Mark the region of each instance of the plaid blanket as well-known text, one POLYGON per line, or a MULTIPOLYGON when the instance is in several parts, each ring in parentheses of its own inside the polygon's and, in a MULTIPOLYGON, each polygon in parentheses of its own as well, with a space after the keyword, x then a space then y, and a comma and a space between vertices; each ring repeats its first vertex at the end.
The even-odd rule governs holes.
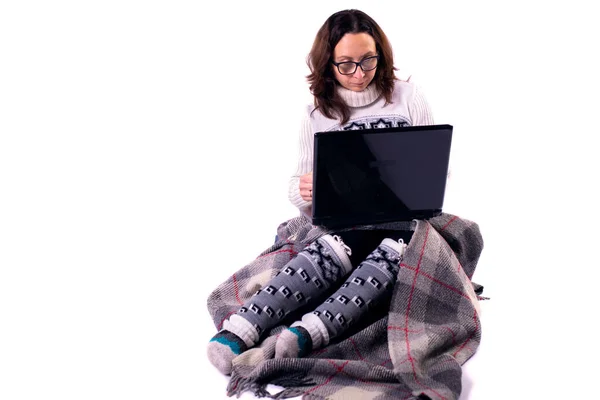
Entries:
MULTIPOLYGON (((278 326, 256 347, 245 352, 234 359, 231 377, 227 390, 230 397, 251 390, 257 397, 285 398, 301 396, 305 399, 457 399, 461 391, 461 367, 477 350, 481 337, 478 298, 471 279, 483 247, 483 241, 477 224, 448 214, 427 220, 366 226, 360 229, 407 229, 415 230, 404 256, 389 306, 355 326, 354 330, 331 342, 328 346, 300 359, 273 359, 276 337, 287 325, 278 326), (266 390, 268 383, 285 388, 273 395, 266 390)), ((327 232, 311 224, 306 217, 300 216, 283 223, 277 228, 277 242, 216 288, 208 297, 208 309, 217 329, 221 328, 224 320, 237 311, 241 305, 272 278, 276 272, 308 244, 327 232)))

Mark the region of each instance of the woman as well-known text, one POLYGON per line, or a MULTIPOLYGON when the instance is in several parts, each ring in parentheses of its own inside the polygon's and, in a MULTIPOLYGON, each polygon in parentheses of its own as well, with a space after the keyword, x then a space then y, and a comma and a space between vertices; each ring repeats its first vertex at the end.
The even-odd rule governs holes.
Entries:
MULTIPOLYGON (((331 340, 343 334, 377 304, 388 299, 399 268, 400 260, 412 232, 377 230, 354 230, 340 232, 335 235, 324 235, 308 246, 286 265, 274 278, 243 305, 239 311, 224 322, 223 329, 212 338, 208 347, 208 358, 222 372, 229 375, 233 358, 260 342, 272 328, 281 323, 289 314, 299 310, 311 311, 280 334, 276 344, 275 357, 301 357, 318 348, 326 346, 331 340), (339 289, 315 309, 315 302, 331 289, 339 289)), ((289 199, 303 213, 311 215, 312 195, 313 133, 319 131, 413 125, 429 125, 433 122, 427 102, 414 85, 397 79, 394 72, 392 49, 384 33, 375 21, 363 12, 356 10, 344 10, 331 15, 318 32, 308 58, 311 73, 308 77, 311 92, 314 96, 314 104, 309 107, 300 132, 300 154, 296 173, 290 180, 289 199)))
POLYGON ((308 58, 308 62, 311 73, 308 77, 311 92, 314 96, 314 106, 310 106, 303 122, 300 135, 300 152, 297 170, 290 182, 289 191, 290 201, 304 213, 311 215, 313 150, 313 136, 315 132, 321 131, 405 125, 433 125, 433 120, 429 107, 424 97, 412 83, 397 80, 394 73, 392 49, 387 38, 375 21, 361 11, 355 10, 348 10, 333 14, 319 30, 308 58))

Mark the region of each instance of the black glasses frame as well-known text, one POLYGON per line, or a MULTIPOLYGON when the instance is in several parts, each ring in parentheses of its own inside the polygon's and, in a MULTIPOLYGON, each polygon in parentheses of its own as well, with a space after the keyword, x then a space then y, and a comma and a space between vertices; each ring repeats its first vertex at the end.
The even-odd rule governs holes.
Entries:
POLYGON ((376 68, 377 68, 378 63, 373 68, 367 69, 363 68, 363 63, 369 60, 373 59, 377 59, 377 61, 379 61, 380 55, 375 55, 377 56, 373 56, 367 57, 360 61, 361 62, 347 61, 337 63, 334 61, 332 61, 332 64, 336 66, 338 70, 339 73, 343 75, 351 75, 355 73, 359 66, 364 71, 362 72, 374 70, 376 68), (339 66, 343 64, 354 64, 355 66, 354 70, 352 72, 346 73, 342 73, 339 66))

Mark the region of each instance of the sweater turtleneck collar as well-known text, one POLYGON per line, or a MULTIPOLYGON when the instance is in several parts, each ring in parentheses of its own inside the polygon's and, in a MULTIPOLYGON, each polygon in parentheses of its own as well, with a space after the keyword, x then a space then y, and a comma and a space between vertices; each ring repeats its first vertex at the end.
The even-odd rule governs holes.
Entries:
POLYGON ((365 90, 358 92, 353 91, 345 88, 340 85, 338 85, 336 89, 338 93, 344 101, 349 107, 361 107, 366 106, 372 103, 379 98, 380 94, 375 84, 370 84, 365 90))

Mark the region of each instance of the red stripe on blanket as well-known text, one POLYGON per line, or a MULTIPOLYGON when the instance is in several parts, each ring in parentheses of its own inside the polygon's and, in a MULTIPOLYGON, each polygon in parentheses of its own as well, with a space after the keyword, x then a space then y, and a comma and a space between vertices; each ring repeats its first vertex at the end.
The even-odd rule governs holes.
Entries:
MULTIPOLYGON (((392 361, 391 357, 390 359, 389 359, 379 365, 384 366, 392 361)), ((392 366, 393 368, 393 365, 392 366)))
MULTIPOLYGON (((419 260, 414 276, 406 310, 405 319, 405 326, 408 327, 409 325, 409 315, 414 292, 416 288, 417 279, 420 274, 420 270, 421 264, 425 251, 426 246, 428 241, 429 231, 432 226, 428 224, 427 229, 423 243, 419 260)), ((408 360, 410 361, 413 372, 413 376, 416 383, 436 394, 440 399, 445 400, 445 398, 433 389, 428 387, 420 382, 417 376, 414 360, 411 354, 410 345, 408 334, 408 329, 405 329, 405 339, 407 351, 408 360)))
POLYGON ((420 333, 424 331, 423 329, 415 330, 410 330, 406 327, 394 326, 388 326, 387 329, 390 330, 401 330, 406 332, 407 331, 411 333, 420 333))
POLYGON ((342 372, 343 370, 350 361, 351 360, 347 360, 342 364, 344 365, 338 366, 334 361, 330 360, 325 360, 328 362, 336 368, 338 372, 342 372))
MULTIPOLYGON (((405 316, 405 327, 408 327, 409 323, 409 316, 413 295, 416 288, 416 282, 418 275, 420 266, 424 253, 428 237, 429 231, 429 225, 427 228, 425 239, 423 243, 419 260, 413 279, 412 285, 407 304, 405 316)), ((408 331, 409 330, 405 329, 405 340, 407 351, 408 358, 411 363, 415 380, 417 379, 414 363, 411 353, 410 348, 410 344, 408 335, 408 331)))
POLYGON ((476 310, 473 316, 473 319, 476 326, 475 330, 473 332, 469 338, 465 341, 455 353, 453 353, 453 356, 457 357, 455 356, 461 351, 462 351, 471 340, 476 333, 480 331, 480 327, 477 320, 477 314, 476 310))
MULTIPOLYGON (((393 326, 388 326, 387 329, 390 330, 398 330, 411 333, 421 333, 425 331, 423 329, 415 330, 411 330, 405 327, 393 326)), ((448 330, 452 336, 453 340, 453 344, 456 345, 456 335, 454 331, 450 328, 447 326, 442 326, 441 328, 448 330)))
POLYGON ((220 323, 217 328, 218 330, 222 330, 221 329, 224 323, 231 315, 235 314, 235 311, 231 311, 233 312, 228 313, 223 319, 220 323))
POLYGON ((256 258, 262 258, 268 256, 272 256, 276 254, 283 253, 290 253, 291 256, 295 255, 298 253, 292 249, 283 249, 285 250, 280 250, 266 254, 262 255, 256 258))
POLYGON ((452 335, 453 339, 453 345, 456 345, 456 335, 454 331, 448 327, 446 326, 442 327, 449 331, 452 335))
POLYGON ((401 267, 405 267, 411 270, 415 271, 415 275, 420 275, 427 278, 436 283, 446 288, 459 294, 469 300, 470 300, 470 297, 466 294, 460 290, 441 281, 435 278, 428 274, 417 270, 419 267, 416 268, 412 266, 405 264, 401 263, 401 267))
POLYGON ((237 388, 239 383, 240 383, 241 380, 237 380, 235 383, 234 387, 231 390, 232 393, 234 393, 237 388))
POLYGON ((239 297, 239 291, 237 281, 235 274, 233 274, 232 277, 234 286, 234 290, 236 299, 240 305, 242 305, 244 304, 239 297))
POLYGON ((409 362, 410 361, 408 358, 404 360, 399 362, 400 363, 394 364, 395 367, 396 365, 396 367, 404 364, 409 362))
POLYGON ((317 389, 330 383, 333 378, 345 368, 345 366, 349 363, 349 359, 340 367, 336 365, 333 361, 329 360, 327 360, 328 362, 334 366, 337 370, 336 372, 335 372, 331 375, 322 383, 305 392, 305 394, 307 394, 317 389))
POLYGON ((358 347, 355 341, 351 338, 349 338, 348 341, 353 345, 354 349, 360 360, 365 361, 366 361, 363 357, 359 351, 358 347))
POLYGON ((447 221, 449 222, 445 224, 447 225, 443 225, 445 226, 441 228, 441 231, 443 231, 453 222, 457 219, 459 218, 456 216, 449 220, 451 221, 447 221))

